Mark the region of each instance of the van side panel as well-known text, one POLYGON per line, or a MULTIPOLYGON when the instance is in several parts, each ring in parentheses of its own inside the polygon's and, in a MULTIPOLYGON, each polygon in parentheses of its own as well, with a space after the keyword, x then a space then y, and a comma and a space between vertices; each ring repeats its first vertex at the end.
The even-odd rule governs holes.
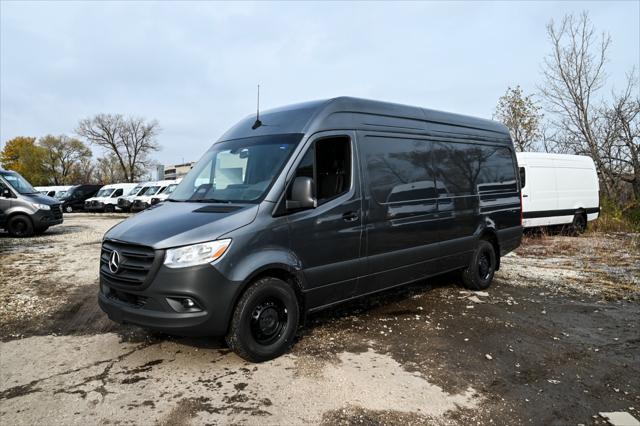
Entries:
POLYGON ((406 282, 419 279, 438 270, 439 243, 440 239, 435 174, 432 164, 433 142, 415 137, 371 132, 358 132, 358 139, 363 175, 365 183, 364 224, 366 231, 366 271, 358 286, 358 293, 365 294, 406 282))

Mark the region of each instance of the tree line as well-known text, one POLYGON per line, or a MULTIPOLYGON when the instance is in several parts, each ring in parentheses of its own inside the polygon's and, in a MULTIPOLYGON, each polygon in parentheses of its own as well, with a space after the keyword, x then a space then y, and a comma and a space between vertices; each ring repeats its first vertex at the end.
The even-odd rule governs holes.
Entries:
POLYGON ((153 163, 151 154, 160 149, 156 140, 161 128, 156 120, 149 121, 138 117, 126 117, 121 114, 99 114, 92 117, 80 120, 75 130, 76 137, 47 135, 39 138, 19 136, 7 141, 0 153, 0 164, 3 168, 13 170, 21 174, 34 185, 66 185, 86 183, 107 184, 117 182, 135 182, 147 176, 153 163), (103 154, 94 160, 91 147, 99 147, 103 154))
POLYGON ((546 29, 551 48, 549 54, 542 61, 542 81, 536 93, 525 95, 519 86, 509 88, 499 100, 493 118, 504 123, 510 130, 516 149, 520 151, 536 151, 587 155, 593 159, 599 175, 601 192, 606 199, 617 203, 638 206, 640 199, 640 97, 637 69, 628 70, 624 87, 603 94, 608 82, 606 68, 612 38, 606 33, 597 34, 586 12, 579 15, 567 15, 559 22, 550 21, 546 29))

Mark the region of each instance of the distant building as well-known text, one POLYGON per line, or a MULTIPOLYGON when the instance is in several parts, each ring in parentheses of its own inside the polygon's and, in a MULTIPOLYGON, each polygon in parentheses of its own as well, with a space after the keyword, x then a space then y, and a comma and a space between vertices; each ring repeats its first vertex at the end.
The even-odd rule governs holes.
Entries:
POLYGON ((192 169, 196 162, 189 162, 189 163, 170 165, 158 166, 158 174, 160 178, 160 167, 164 168, 163 169, 163 179, 167 180, 172 179, 178 179, 183 177, 192 169))

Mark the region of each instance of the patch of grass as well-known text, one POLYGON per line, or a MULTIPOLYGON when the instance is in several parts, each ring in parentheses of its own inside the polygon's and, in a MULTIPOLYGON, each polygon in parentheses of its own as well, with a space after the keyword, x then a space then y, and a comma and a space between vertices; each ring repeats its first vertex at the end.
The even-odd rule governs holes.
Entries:
POLYGON ((590 223, 588 229, 592 232, 602 232, 606 233, 619 232, 640 232, 640 203, 636 202, 632 202, 625 205, 621 205, 606 199, 602 199, 601 204, 601 211, 598 219, 590 223))

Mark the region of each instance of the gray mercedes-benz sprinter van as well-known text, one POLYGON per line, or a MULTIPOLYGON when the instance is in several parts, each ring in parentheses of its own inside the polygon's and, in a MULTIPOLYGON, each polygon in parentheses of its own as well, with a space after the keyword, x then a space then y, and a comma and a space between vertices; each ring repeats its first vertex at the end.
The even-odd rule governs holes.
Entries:
POLYGON ((63 222, 63 216, 59 199, 40 194, 29 182, 16 172, 0 169, 0 228, 6 229, 12 237, 29 237, 35 234, 44 233, 49 227, 63 222))
POLYGON ((204 155, 166 201, 116 225, 105 234, 101 252, 99 304, 111 319, 181 335, 225 336, 230 347, 246 360, 263 361, 286 352, 304 315, 355 298, 458 269, 463 283, 470 289, 488 288, 502 256, 517 247, 521 240, 521 200, 514 149, 507 128, 496 122, 408 106, 344 97, 283 107, 244 119, 228 131, 204 155))

